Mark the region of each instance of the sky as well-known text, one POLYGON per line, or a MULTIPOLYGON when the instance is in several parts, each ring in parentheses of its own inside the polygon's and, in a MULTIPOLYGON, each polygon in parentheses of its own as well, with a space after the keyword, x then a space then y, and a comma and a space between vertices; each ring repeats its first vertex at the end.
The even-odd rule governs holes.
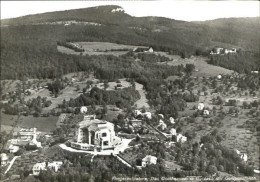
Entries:
POLYGON ((260 5, 259 1, 203 1, 205 0, 197 1, 177 1, 171 0, 149 1, 142 1, 137 1, 1 1, 1 19, 12 18, 32 14, 73 9, 77 9, 102 5, 118 5, 124 8, 125 12, 133 16, 141 17, 142 16, 156 16, 165 17, 178 20, 193 21, 201 21, 215 19, 219 18, 240 17, 258 17, 260 14, 260 5))

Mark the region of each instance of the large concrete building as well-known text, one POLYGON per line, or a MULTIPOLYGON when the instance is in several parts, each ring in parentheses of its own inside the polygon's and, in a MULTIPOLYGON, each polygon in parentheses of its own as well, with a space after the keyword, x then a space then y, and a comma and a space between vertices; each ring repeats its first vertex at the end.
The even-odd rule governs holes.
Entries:
POLYGON ((103 150, 108 149, 112 149, 121 142, 121 139, 115 135, 114 126, 114 124, 109 122, 97 119, 96 119, 94 115, 87 115, 86 117, 85 115, 83 121, 79 123, 79 126, 76 133, 76 137, 74 141, 75 142, 71 142, 71 147, 83 150, 91 150, 98 149, 103 150))

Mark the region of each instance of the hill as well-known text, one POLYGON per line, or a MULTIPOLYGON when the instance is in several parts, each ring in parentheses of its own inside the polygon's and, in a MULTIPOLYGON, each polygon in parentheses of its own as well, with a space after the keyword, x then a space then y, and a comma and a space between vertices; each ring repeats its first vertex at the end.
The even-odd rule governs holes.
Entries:
POLYGON ((127 14, 118 6, 101 6, 97 7, 46 13, 3 20, 1 22, 1 41, 2 79, 20 78, 23 75, 30 77, 56 77, 55 72, 66 73, 77 70, 77 58, 74 56, 65 56, 57 51, 57 42, 77 42, 82 41, 109 42, 130 45, 152 46, 157 51, 164 51, 173 54, 178 54, 186 57, 196 54, 202 54, 207 55, 210 49, 216 46, 231 47, 240 48, 245 51, 249 51, 254 53, 258 52, 260 39, 258 35, 259 25, 259 18, 235 19, 224 19, 202 22, 190 22, 180 21, 159 17, 133 17, 127 14), (30 64, 30 68, 26 67, 30 64))

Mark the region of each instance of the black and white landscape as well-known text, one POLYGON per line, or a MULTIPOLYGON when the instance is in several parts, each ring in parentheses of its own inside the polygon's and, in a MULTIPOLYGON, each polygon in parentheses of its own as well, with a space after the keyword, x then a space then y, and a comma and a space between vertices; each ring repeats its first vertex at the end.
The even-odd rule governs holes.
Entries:
POLYGON ((1 181, 47 182, 128 181, 213 181, 230 180, 259 181, 260 100, 260 33, 260 18, 223 18, 214 20, 190 22, 160 17, 135 17, 127 14, 121 6, 111 5, 46 13, 1 20, 1 177, 1 181))

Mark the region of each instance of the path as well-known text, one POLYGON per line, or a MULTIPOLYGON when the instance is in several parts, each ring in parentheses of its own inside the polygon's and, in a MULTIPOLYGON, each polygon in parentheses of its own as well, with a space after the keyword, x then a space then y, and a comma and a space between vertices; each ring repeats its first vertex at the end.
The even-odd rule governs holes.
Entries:
POLYGON ((6 174, 11 168, 13 164, 17 158, 22 157, 20 156, 15 156, 10 162, 10 163, 4 174, 6 174))
POLYGON ((97 151, 88 151, 84 150, 76 149, 69 147, 64 144, 60 144, 59 146, 63 149, 71 152, 84 153, 86 153, 94 155, 112 155, 110 154, 116 155, 120 153, 120 152, 124 152, 125 149, 129 148, 129 143, 134 139, 122 139, 122 143, 121 144, 116 146, 114 150, 104 150, 99 152, 97 151))
POLYGON ((148 105, 148 100, 147 100, 145 92, 143 88, 143 85, 136 82, 135 83, 135 87, 137 91, 138 91, 140 95, 140 99, 136 101, 134 105, 136 105, 137 109, 140 109, 144 107, 146 108, 150 108, 149 103, 148 105))
POLYGON ((128 167, 132 168, 132 165, 127 161, 120 156, 119 155, 115 155, 116 158, 122 163, 128 167))

